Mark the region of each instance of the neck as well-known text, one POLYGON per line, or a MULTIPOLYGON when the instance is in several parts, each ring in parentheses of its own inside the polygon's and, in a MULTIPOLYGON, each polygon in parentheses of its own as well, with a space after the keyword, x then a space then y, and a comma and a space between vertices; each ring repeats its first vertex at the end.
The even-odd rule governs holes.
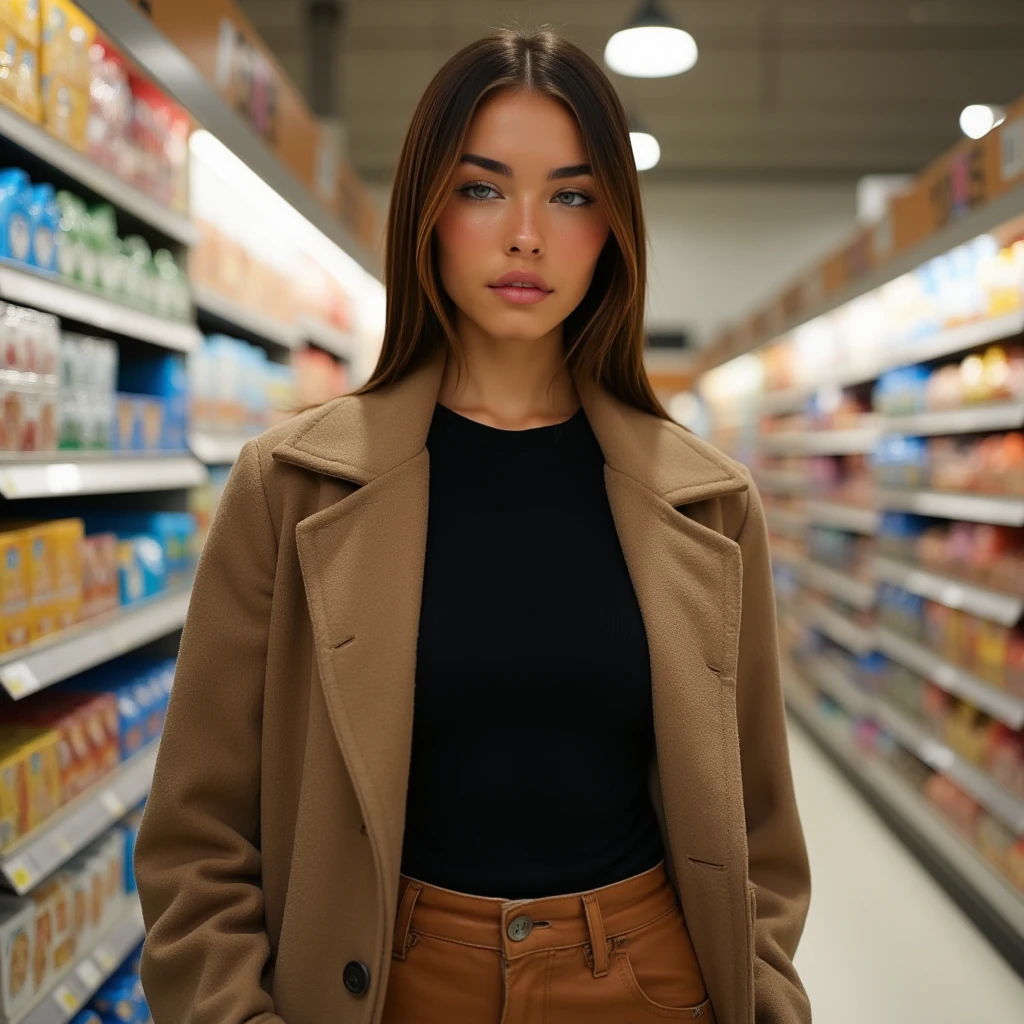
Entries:
POLYGON ((474 419, 506 429, 526 429, 566 420, 577 410, 580 404, 571 375, 564 365, 562 325, 543 337, 531 340, 498 338, 487 334, 458 313, 456 327, 465 356, 465 363, 460 376, 457 356, 449 352, 438 397, 440 403, 474 419))

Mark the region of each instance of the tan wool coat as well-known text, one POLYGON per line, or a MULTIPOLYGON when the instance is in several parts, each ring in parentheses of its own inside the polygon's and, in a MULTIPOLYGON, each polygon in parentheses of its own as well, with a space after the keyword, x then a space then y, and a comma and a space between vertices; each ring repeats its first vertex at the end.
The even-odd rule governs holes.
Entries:
MULTIPOLYGON (((440 350, 399 382, 366 396, 344 396, 248 443, 230 477, 198 569, 154 781, 137 845, 136 872, 147 929, 142 976, 156 1024, 375 1024, 380 1021, 389 974, 410 756, 416 647, 427 527, 429 458, 425 443, 446 360, 440 350), (343 987, 343 967, 355 959, 370 967, 370 990, 357 998, 343 987)), ((808 1024, 809 1003, 791 962, 809 906, 809 870, 788 760, 771 577, 762 507, 747 471, 676 425, 626 405, 601 385, 575 380, 586 415, 604 454, 607 495, 649 639, 657 752, 650 785, 666 843, 666 866, 677 890, 719 1024, 808 1024)))

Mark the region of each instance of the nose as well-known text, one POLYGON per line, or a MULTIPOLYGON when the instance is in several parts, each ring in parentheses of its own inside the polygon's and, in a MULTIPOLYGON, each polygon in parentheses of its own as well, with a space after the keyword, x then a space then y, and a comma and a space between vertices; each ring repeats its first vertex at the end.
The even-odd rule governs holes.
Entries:
POLYGON ((507 254, 539 256, 543 254, 544 247, 536 216, 533 212, 529 203, 524 202, 515 204, 511 204, 513 220, 505 245, 505 250, 507 254))

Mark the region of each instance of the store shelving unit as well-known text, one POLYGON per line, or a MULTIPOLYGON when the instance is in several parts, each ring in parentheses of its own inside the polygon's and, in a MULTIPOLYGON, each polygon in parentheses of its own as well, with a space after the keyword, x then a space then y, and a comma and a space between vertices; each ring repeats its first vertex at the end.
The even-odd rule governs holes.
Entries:
POLYGON ((809 485, 805 474, 796 471, 782 470, 761 469, 755 473, 755 482, 759 488, 767 493, 781 495, 791 495, 804 493, 809 485))
POLYGON ((1024 613, 1024 597, 1008 594, 951 578, 888 558, 876 556, 873 561, 873 568, 876 579, 896 585, 909 592, 946 606, 1008 627, 1016 624, 1024 613))
POLYGON ((871 451, 882 436, 880 430, 872 426, 866 426, 856 429, 813 432, 780 432, 763 436, 761 450, 765 455, 782 455, 807 456, 861 454, 871 451))
POLYGON ((137 896, 127 896, 119 912, 100 938, 91 948, 82 952, 55 981, 52 987, 38 998, 24 1014, 14 1019, 10 1024, 67 1024, 85 1005, 99 989, 119 968, 144 938, 145 930, 141 908, 137 896))
POLYGON ((879 493, 879 506, 886 510, 909 512, 924 516, 1004 526, 1024 526, 1024 498, 978 495, 965 493, 907 490, 884 490, 879 493))
POLYGON ((876 648, 892 659, 928 679, 946 691, 964 700, 1015 730, 1024 728, 1024 699, 990 683, 940 657, 927 648, 883 626, 877 626, 875 632, 876 648))
POLYGON ((215 434, 196 432, 190 435, 189 444, 192 452, 200 462, 208 466, 233 464, 238 458, 246 442, 251 439, 249 435, 215 434))
POLYGON ((351 361, 355 354, 355 347, 354 340, 351 335, 336 328, 329 324, 311 317, 302 317, 299 322, 298 333, 299 338, 305 340, 314 345, 341 359, 351 361))
POLYGON ((875 605, 876 584, 858 578, 809 559, 803 559, 799 566, 799 573, 803 583, 813 589, 825 592, 856 609, 863 611, 868 610, 875 605))
POLYGON ((802 604, 802 615, 805 621, 856 656, 865 656, 875 649, 875 640, 873 631, 859 624, 842 614, 813 599, 805 599, 802 604))
POLYGON ((905 436, 933 436, 1017 429, 1024 426, 1024 403, 1001 403, 886 417, 880 421, 884 433, 905 436))
POLYGON ((168 208, 137 189, 56 138, 42 127, 32 123, 11 109, 0 105, 0 135, 47 164, 91 190, 101 197, 179 244, 189 246, 195 243, 196 231, 189 218, 168 208))
POLYGON ((93 454, 68 452, 24 456, 4 454, 0 463, 0 496, 10 499, 50 498, 76 495, 105 494, 183 489, 201 485, 209 478, 205 466, 191 455, 131 454, 120 455, 108 452, 93 454))
MULTIPOLYGON (((808 685, 791 670, 786 673, 786 704, 793 716, 826 751, 892 827, 932 869, 962 906, 1018 969, 1024 972, 1024 898, 909 784, 881 758, 866 754, 854 743, 847 731, 822 713, 808 685)), ((817 675, 812 681, 833 697, 832 689, 817 675)))
POLYGON ((0 298, 50 313, 113 334, 183 352, 193 351, 200 344, 201 334, 193 323, 163 318, 70 283, 57 276, 6 262, 0 264, 0 298))
POLYGON ((200 316, 214 321, 229 333, 240 332, 246 336, 259 339, 270 346, 290 351, 298 348, 303 340, 297 327, 275 320, 256 311, 245 307, 221 295, 208 287, 193 284, 192 289, 194 303, 200 316))
POLYGON ((876 509, 819 501, 808 500, 803 508, 809 522, 813 525, 826 526, 869 536, 877 533, 881 515, 876 509))
POLYGON ((7 886, 20 896, 28 893, 121 819, 132 808, 137 806, 147 795, 151 786, 157 753, 156 743, 150 745, 19 841, 15 846, 0 856, 0 874, 7 886))
POLYGON ((771 530, 779 534, 800 539, 804 537, 808 524, 808 520, 805 513, 783 508, 767 507, 765 512, 767 524, 771 530))
POLYGON ((64 630, 41 642, 13 652, 0 658, 0 684, 13 699, 20 700, 54 684, 174 632, 184 625, 191 594, 188 588, 149 600, 140 605, 119 610, 64 630))

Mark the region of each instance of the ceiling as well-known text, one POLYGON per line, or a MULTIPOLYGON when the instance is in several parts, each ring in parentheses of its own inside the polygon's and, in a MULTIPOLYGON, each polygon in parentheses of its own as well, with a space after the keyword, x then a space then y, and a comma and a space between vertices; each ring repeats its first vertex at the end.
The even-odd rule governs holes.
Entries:
MULTIPOLYGON (((649 177, 664 180, 849 180, 868 173, 916 171, 958 139, 958 113, 968 102, 1009 102, 1024 94, 1024 0, 664 0, 664 8, 697 39, 701 59, 690 73, 666 79, 640 80, 611 75, 629 111, 639 116, 662 143, 662 162, 649 177)), ((600 60, 605 42, 638 5, 633 0, 343 0, 346 10, 338 56, 339 108, 348 126, 349 158, 368 181, 389 182, 408 120, 424 87, 442 62, 461 46, 515 17, 528 24, 550 23, 600 60)), ((294 80, 304 89, 308 79, 306 0, 241 0, 241 4, 294 80)))

